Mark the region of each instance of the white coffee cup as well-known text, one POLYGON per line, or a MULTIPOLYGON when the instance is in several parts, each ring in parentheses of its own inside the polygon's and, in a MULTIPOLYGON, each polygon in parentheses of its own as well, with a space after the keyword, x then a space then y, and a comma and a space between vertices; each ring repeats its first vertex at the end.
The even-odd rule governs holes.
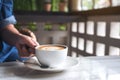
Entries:
POLYGON ((68 47, 64 45, 54 44, 44 44, 46 45, 41 45, 36 47, 35 49, 35 53, 38 60, 41 64, 46 65, 50 67, 55 67, 62 66, 65 61, 65 60, 67 56, 68 47))

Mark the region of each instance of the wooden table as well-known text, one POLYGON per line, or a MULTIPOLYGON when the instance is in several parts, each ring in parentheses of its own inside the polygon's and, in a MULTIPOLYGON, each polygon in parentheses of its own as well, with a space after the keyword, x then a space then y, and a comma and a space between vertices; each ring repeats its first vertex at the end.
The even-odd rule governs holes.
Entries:
POLYGON ((107 57, 103 56, 105 57, 82 57, 76 58, 79 60, 79 64, 69 69, 62 72, 44 72, 32 69, 29 68, 24 65, 23 63, 19 62, 8 62, 0 64, 0 80, 120 80, 120 57, 118 56, 105 56, 107 57))

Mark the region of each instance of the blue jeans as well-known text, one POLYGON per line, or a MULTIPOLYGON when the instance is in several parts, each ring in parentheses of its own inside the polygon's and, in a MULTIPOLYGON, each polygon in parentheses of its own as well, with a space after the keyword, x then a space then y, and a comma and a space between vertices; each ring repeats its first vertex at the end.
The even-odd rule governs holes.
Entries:
POLYGON ((4 42, 3 43, 3 47, 1 52, 0 50, 0 63, 4 62, 11 61, 21 60, 20 55, 19 57, 18 50, 17 51, 16 47, 12 46, 9 45, 4 42))

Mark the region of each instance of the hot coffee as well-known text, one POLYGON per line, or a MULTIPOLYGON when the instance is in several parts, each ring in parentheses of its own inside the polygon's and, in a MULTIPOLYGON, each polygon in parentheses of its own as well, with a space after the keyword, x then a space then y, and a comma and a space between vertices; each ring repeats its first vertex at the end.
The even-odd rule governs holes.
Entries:
POLYGON ((61 50, 65 49, 65 47, 56 45, 43 45, 41 46, 37 49, 44 50, 61 50))
POLYGON ((64 45, 54 44, 45 44, 47 45, 43 45, 37 46, 35 49, 35 53, 37 54, 35 54, 37 58, 40 63, 47 66, 54 67, 61 66, 64 62, 67 56, 68 47, 64 45))

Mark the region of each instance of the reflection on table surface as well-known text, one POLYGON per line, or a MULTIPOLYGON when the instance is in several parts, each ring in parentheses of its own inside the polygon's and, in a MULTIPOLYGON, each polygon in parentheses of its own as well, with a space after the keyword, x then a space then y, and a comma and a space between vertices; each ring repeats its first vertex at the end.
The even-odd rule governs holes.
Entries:
POLYGON ((25 66, 23 63, 19 62, 8 62, 0 64, 0 80, 120 80, 120 57, 118 56, 105 56, 107 57, 103 56, 105 57, 84 57, 74 58, 77 59, 79 62, 79 64, 75 65, 75 66, 68 69, 64 71, 60 72, 47 72, 31 69, 25 66))

